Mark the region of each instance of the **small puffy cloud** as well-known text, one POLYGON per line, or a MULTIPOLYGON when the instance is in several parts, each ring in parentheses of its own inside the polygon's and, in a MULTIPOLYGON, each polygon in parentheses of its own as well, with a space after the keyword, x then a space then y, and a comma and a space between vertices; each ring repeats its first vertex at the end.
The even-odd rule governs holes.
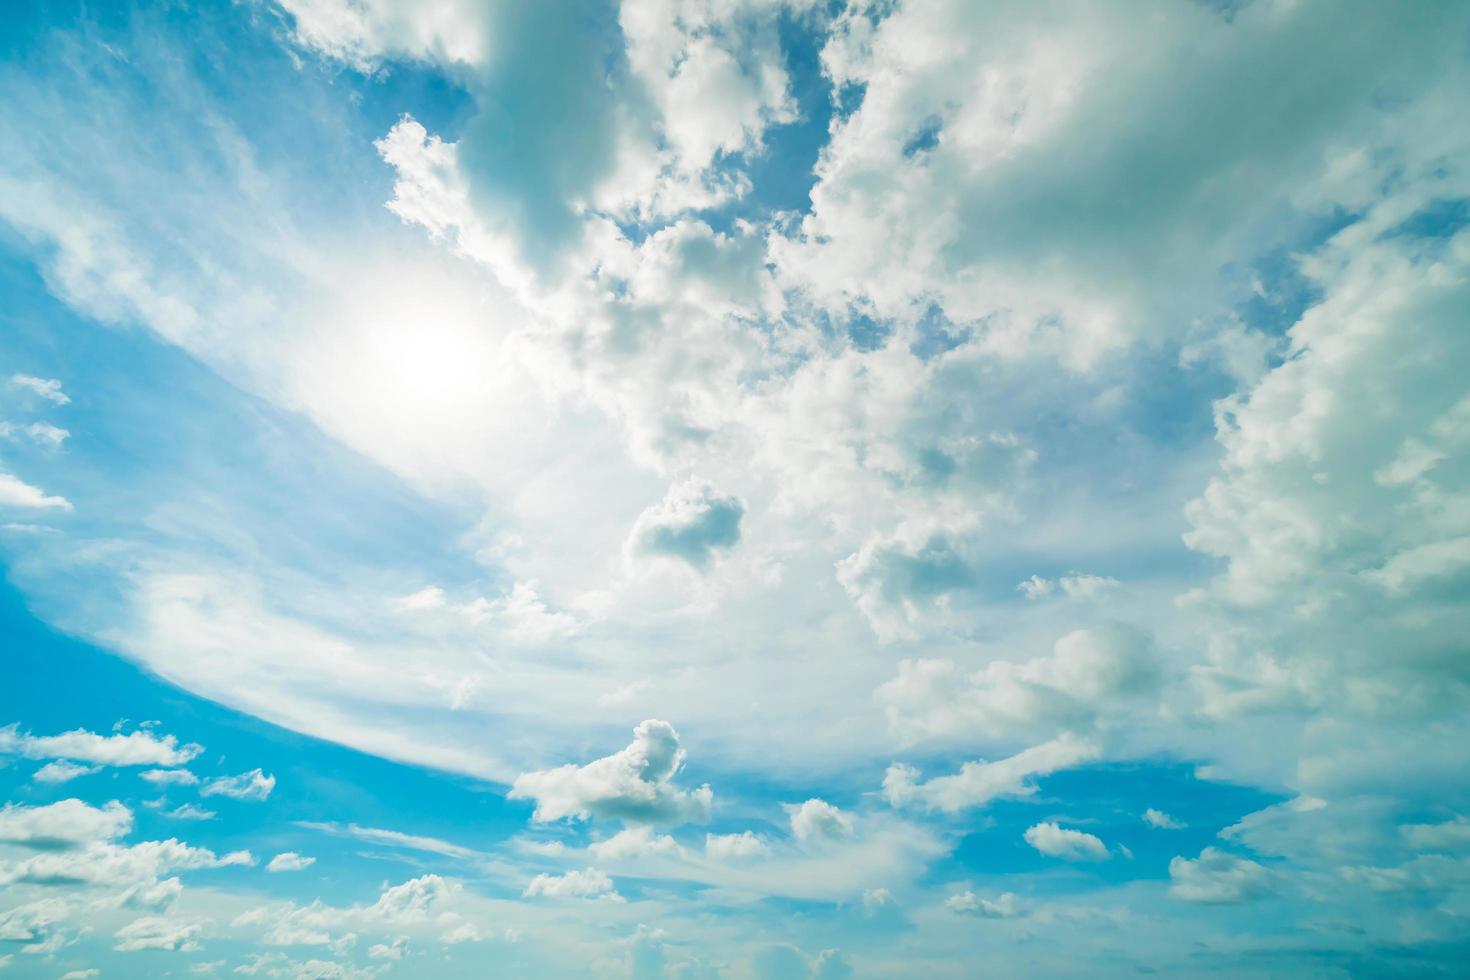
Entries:
POLYGON ((852 818, 837 807, 819 798, 812 798, 797 806, 787 806, 792 833, 798 842, 805 845, 841 840, 852 837, 854 830, 852 818))
POLYGON ((0 473, 0 506, 5 506, 35 509, 57 509, 69 511, 73 509, 71 503, 63 497, 50 495, 43 490, 7 473, 0 473))
POLYGON ((656 834, 650 826, 641 826, 626 829, 605 840, 592 843, 588 849, 600 860, 609 861, 630 860, 659 855, 678 855, 682 850, 672 836, 656 834))
MULTIPOLYGON (((492 626, 512 641, 534 645, 575 636, 586 624, 576 616, 550 608, 538 593, 536 583, 532 581, 515 582, 510 591, 496 598, 479 596, 469 601, 451 600, 443 588, 431 586, 394 600, 391 607, 400 613, 423 617, 454 618, 475 626, 492 626)), ((460 704, 472 690, 475 681, 469 679, 466 690, 455 693, 460 704)))
POLYGON ((48 898, 17 906, 0 913, 0 941, 38 943, 58 925, 66 921, 71 911, 70 906, 64 901, 54 898, 48 898))
POLYGON ((688 480, 672 486, 661 502, 646 509, 636 521, 628 539, 629 551, 634 554, 680 559, 699 571, 709 568, 716 551, 729 549, 739 542, 741 534, 740 526, 745 510, 744 502, 735 497, 718 495, 709 484, 696 480, 688 480))
POLYGON ((1072 860, 1106 860, 1109 856, 1106 845, 1097 837, 1088 833, 1061 827, 1053 822, 1041 822, 1027 829, 1024 834, 1025 841, 1042 854, 1072 860))
POLYGON ((127 847, 105 842, 93 842, 83 846, 44 852, 23 860, 0 864, 0 885, 14 882, 46 885, 91 884, 125 887, 149 883, 166 872, 254 864, 254 859, 248 851, 239 851, 220 856, 205 848, 194 847, 173 839, 162 841, 148 841, 127 847))
POLYGON ((1400 832, 1406 844, 1413 849, 1423 851, 1454 851, 1470 849, 1470 819, 1463 816, 1456 816, 1453 820, 1432 824, 1410 824, 1400 827, 1400 832))
POLYGON ((140 918, 120 928, 113 936, 118 940, 113 949, 120 951, 158 950, 186 952, 196 951, 201 947, 193 938, 203 930, 203 924, 196 922, 178 922, 165 917, 154 916, 140 918))
POLYGON ((374 944, 368 948, 368 957, 374 959, 401 960, 407 948, 407 940, 401 936, 391 944, 374 944))
POLYGON ((525 897, 535 897, 621 900, 610 877, 596 867, 590 867, 584 871, 571 870, 561 875, 539 874, 530 882, 523 893, 525 897))
POLYGON ((474 65, 484 58, 490 7, 470 0, 449 0, 425 9, 416 4, 381 0, 350 2, 346 0, 281 0, 280 5, 292 17, 293 41, 307 49, 365 71, 373 70, 381 59, 396 58, 474 65))
POLYGON ((881 642, 890 642, 913 637, 924 616, 942 606, 949 594, 972 585, 976 574, 955 535, 943 530, 926 535, 914 529, 906 529, 894 535, 870 538, 860 549, 837 563, 836 577, 881 642))
POLYGON ((98 808, 74 798, 43 806, 8 804, 0 811, 0 842, 12 843, 43 850, 68 849, 99 841, 113 840, 126 834, 132 829, 133 813, 117 800, 98 808))
POLYGON ((1020 732, 1091 731, 1158 692, 1161 668, 1150 636, 1122 623, 1110 623, 1100 628, 1070 632, 1056 641, 1051 655, 1021 662, 997 660, 968 675, 952 661, 931 659, 901 661, 898 676, 878 688, 877 694, 894 729, 911 737, 978 735, 1015 739, 1020 732))
POLYGON ((1054 581, 1033 575, 1018 584, 1017 589, 1028 599, 1038 599, 1051 595, 1055 588, 1054 581))
POLYGON ((208 780, 201 786, 200 793, 204 796, 213 796, 217 795, 244 801, 263 801, 269 797, 274 788, 276 781, 273 775, 264 774, 262 770, 258 768, 235 776, 218 777, 208 780))
POLYGON ((1019 901, 1015 893, 1005 892, 993 900, 978 897, 973 891, 968 890, 951 896, 945 902, 945 906, 955 914, 997 919, 1018 917, 1021 913, 1019 901))
POLYGON ((1272 887, 1273 872, 1258 863, 1213 847, 1206 847, 1197 859, 1192 860, 1177 856, 1170 860, 1169 871, 1171 882, 1169 895, 1189 902, 1220 904, 1241 903, 1268 894, 1272 887))
POLYGON ((1084 573, 1073 572, 1054 581, 1034 575, 1018 584, 1017 589, 1028 599, 1038 599, 1050 596, 1059 588, 1066 597, 1073 599, 1083 599, 1092 597, 1117 587, 1120 583, 1115 578, 1084 573))
POLYGON ((554 769, 522 774, 515 779, 509 797, 513 799, 530 799, 536 802, 533 820, 544 822, 566 818, 611 817, 637 823, 675 823, 689 820, 702 821, 708 818, 713 795, 707 785, 691 791, 680 790, 671 783, 686 758, 677 731, 666 721, 648 719, 634 729, 634 741, 623 750, 580 767, 570 764, 554 769))
POLYGON ((61 975, 60 980, 90 980, 101 975, 100 969, 95 968, 89 968, 85 969, 73 970, 61 975))
POLYGON ((118 901, 119 906, 155 912, 165 911, 176 901, 183 891, 182 882, 176 876, 160 881, 146 882, 135 885, 124 892, 118 901))
POLYGON ((509 593, 495 600, 480 598, 462 608, 464 613, 472 622, 490 622, 499 625, 512 640, 534 644, 543 643, 575 635, 583 629, 583 623, 576 616, 551 609, 538 594, 534 582, 517 582, 509 593))
POLYGON ((32 776, 35 781, 48 784, 57 784, 69 781, 78 777, 98 772, 100 767, 75 763, 63 760, 57 760, 46 764, 36 771, 32 776))
POLYGON ((71 400, 68 395, 63 391, 61 381, 54 379, 47 379, 18 373, 11 376, 10 383, 13 387, 21 388, 36 396, 59 405, 67 405, 71 400))
POLYGON ((266 872, 277 873, 299 871, 304 869, 315 863, 316 858, 303 856, 295 852, 283 852, 273 857, 266 865, 266 872))
POLYGON ((174 819, 193 820, 209 820, 217 817, 216 813, 191 803, 185 803, 169 811, 165 815, 174 819))
POLYGON ((152 769, 139 773, 140 778, 156 785, 182 785, 186 786, 197 785, 199 781, 198 777, 186 769, 152 769))
POLYGON ((436 908, 441 906, 456 888, 439 875, 427 874, 384 889, 377 902, 366 910, 369 916, 386 921, 397 922, 421 920, 436 908))
POLYGON ((1179 820, 1164 812, 1154 808, 1148 808, 1143 815, 1144 822, 1157 829, 1164 829, 1173 830, 1182 829, 1187 826, 1184 822, 1179 820))
POLYGON ((863 894, 863 905, 865 910, 871 913, 892 907, 897 903, 889 889, 877 888, 866 889, 863 894))
POLYGON ((1036 793, 1034 778, 1097 759, 1099 751, 1093 743, 1070 735, 1066 735, 997 761, 975 761, 964 763, 958 773, 921 782, 919 771, 912 766, 896 764, 888 768, 883 783, 884 797, 894 806, 914 806, 951 813, 972 807, 983 806, 997 798, 1024 797, 1036 793))
POLYGON ((173 735, 157 736, 147 730, 105 736, 79 729, 52 736, 37 736, 19 732, 18 726, 12 725, 0 730, 0 754, 11 753, 34 759, 63 759, 108 766, 136 766, 149 765, 171 767, 185 765, 203 751, 203 747, 192 743, 180 746, 173 735))
POLYGON ((13 439, 25 436, 35 443, 50 449, 58 449, 70 434, 68 430, 43 422, 35 422, 24 425, 8 422, 0 422, 0 437, 13 439))
POLYGON ((706 855, 713 859, 723 861, 761 856, 770 852, 769 846, 759 837, 749 830, 741 833, 721 835, 711 834, 706 835, 705 849, 706 855))

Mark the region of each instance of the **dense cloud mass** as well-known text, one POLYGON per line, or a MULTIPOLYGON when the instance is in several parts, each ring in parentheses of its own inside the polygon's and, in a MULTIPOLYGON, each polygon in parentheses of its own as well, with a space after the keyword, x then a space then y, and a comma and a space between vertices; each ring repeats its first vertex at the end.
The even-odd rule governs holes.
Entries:
POLYGON ((1470 958, 1470 787, 1461 746, 1470 742, 1470 6, 1298 0, 1127 4, 873 0, 204 0, 183 7, 26 5, 0 29, 0 512, 0 638, 0 968, 21 975, 468 976, 764 978, 1203 975, 1445 975, 1470 958))
POLYGON ((569 764, 555 769, 525 773, 516 778, 509 793, 512 799, 533 799, 536 804, 532 819, 548 822, 564 818, 611 817, 630 822, 678 823, 688 820, 701 821, 708 818, 713 795, 707 785, 691 791, 680 790, 671 783, 686 758, 677 733, 668 722, 650 719, 634 728, 634 741, 620 752, 581 766, 569 764))

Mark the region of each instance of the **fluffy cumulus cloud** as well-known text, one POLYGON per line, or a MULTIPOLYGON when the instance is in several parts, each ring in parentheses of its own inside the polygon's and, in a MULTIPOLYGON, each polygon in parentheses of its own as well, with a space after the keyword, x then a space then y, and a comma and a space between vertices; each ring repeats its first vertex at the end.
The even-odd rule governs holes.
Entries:
POLYGON ((1204 903, 1239 903, 1267 895, 1273 890, 1274 882, 1271 871, 1259 863, 1214 847, 1206 847, 1195 860, 1177 856, 1169 862, 1170 895, 1184 901, 1204 903))
POLYGON ((653 856, 676 855, 680 853, 680 846, 673 837, 656 833, 650 826, 629 827, 607 839, 592 843, 588 848, 598 860, 607 861, 633 860, 653 856))
POLYGON ((854 825, 852 817, 837 807, 821 799, 812 798, 797 806, 787 806, 788 816, 792 835, 802 845, 816 845, 850 838, 854 833, 854 825))
POLYGON ((894 729, 909 736, 945 736, 971 734, 992 738, 1016 737, 1020 733, 1092 732, 1128 712, 1148 711, 1162 675, 1152 639, 1134 627, 1115 623, 1093 630, 1077 630, 1057 640, 1050 655, 1023 661, 997 660, 970 674, 949 660, 906 660, 900 663, 898 675, 876 692, 894 729))
POLYGON ((234 776, 222 776, 205 781, 200 787, 199 792, 204 796, 221 796, 244 801, 264 801, 269 797, 274 789, 276 781, 274 776, 266 774, 259 768, 234 776))
POLYGON ((1110 854, 1101 839, 1090 833, 1060 826, 1054 822, 1042 822, 1027 828, 1024 834, 1025 842, 1043 854, 1070 860, 1106 860, 1110 854))
POLYGON ((282 852, 270 859, 266 866, 266 871, 274 873, 298 871, 308 868, 315 862, 316 858, 304 856, 294 852, 282 852))
POLYGON ((706 834, 705 851, 708 856, 717 860, 726 860, 756 857, 769 853, 769 847, 762 839, 749 830, 736 834, 706 834))
POLYGON ((52 495, 12 474, 0 472, 0 506, 16 508, 41 510, 52 509, 67 511, 72 509, 72 504, 64 497, 52 495))
POLYGON ((673 486, 663 500, 641 513, 630 534, 629 547, 635 554, 679 559, 697 570, 708 567, 717 551, 732 548, 740 540, 740 523, 745 507, 737 498, 718 495, 709 485, 694 481, 673 486))
POLYGON ((183 952, 197 952, 201 947, 194 937, 203 929, 203 924, 195 922, 180 922, 162 917, 144 917, 135 920, 119 929, 115 934, 116 943, 114 948, 119 951, 159 950, 183 952))
POLYGON ((621 751, 582 766, 570 764, 558 768, 526 773, 516 777, 510 792, 511 798, 535 800, 534 820, 553 821, 568 818, 585 819, 590 816, 619 819, 632 823, 673 823, 706 820, 714 796, 708 785, 692 790, 681 789, 672 784, 686 757, 675 728, 666 722, 650 718, 634 728, 634 741, 621 751))
POLYGON ((957 914, 997 919, 1016 917, 1021 914, 1020 901, 1014 893, 1006 892, 993 899, 977 896, 973 891, 967 890, 951 896, 945 900, 945 907, 957 914))
POLYGON ((1148 808, 1143 815, 1144 822, 1156 829, 1177 830, 1182 829, 1186 826, 1184 822, 1156 808, 1148 808))
POLYGON ((13 725, 0 730, 0 753, 11 753, 34 759, 60 759, 106 766, 182 766, 203 752, 203 747, 193 743, 180 745, 176 737, 170 734, 159 736, 146 729, 104 736, 82 729, 51 736, 35 736, 13 725))
POLYGON ((254 860, 248 851, 238 851, 220 855, 206 848, 195 847, 171 838, 164 841, 147 841, 127 846, 95 841, 73 849, 40 852, 30 857, 0 864, 0 882, 12 884, 129 886, 149 882, 171 871, 227 867, 253 864, 254 860))
POLYGON ((48 784, 56 784, 66 782, 81 776, 90 774, 100 771, 100 767, 69 762, 65 760, 55 760, 44 765, 35 771, 32 776, 35 781, 48 784))
POLYGON ((574 869, 561 875, 539 874, 525 887, 524 895, 529 898, 539 897, 560 898, 621 900, 611 878, 597 868, 589 868, 579 871, 574 869))
POLYGON ((96 841, 112 840, 126 835, 133 826, 133 812, 118 801, 112 801, 99 808, 74 798, 47 805, 31 806, 20 804, 6 804, 0 811, 0 841, 18 844, 41 850, 61 850, 96 841))

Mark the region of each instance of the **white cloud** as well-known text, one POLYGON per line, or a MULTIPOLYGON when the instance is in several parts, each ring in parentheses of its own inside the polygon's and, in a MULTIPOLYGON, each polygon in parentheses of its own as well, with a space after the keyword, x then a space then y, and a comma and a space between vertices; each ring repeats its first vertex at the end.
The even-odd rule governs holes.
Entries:
POLYGON ((185 803, 169 811, 165 815, 174 819, 193 820, 207 820, 214 819, 217 815, 216 813, 191 803, 185 803))
POLYGON ((194 952, 201 948, 195 938, 203 929, 203 923, 176 921, 168 918, 154 916, 139 918, 117 930, 114 937, 117 941, 113 948, 120 951, 158 950, 185 952, 194 952))
POLYGON ((698 480, 690 480, 671 486, 663 500, 642 512, 630 532, 627 546, 632 554, 678 559, 699 570, 707 569, 718 551, 726 551, 738 543, 741 535, 740 526, 746 505, 736 497, 718 495, 709 484, 698 480))
POLYGON ((159 881, 145 882, 134 885, 126 890, 119 899, 118 904, 123 907, 140 909, 155 912, 167 911, 177 901, 183 890, 182 882, 176 876, 159 881))
POLYGON ((854 825, 851 816, 832 804, 818 798, 811 798, 799 805, 786 805, 792 833, 796 840, 803 845, 814 845, 843 840, 854 836, 854 825))
POLYGON ((1028 828, 1023 835, 1026 842, 1041 853, 1070 860, 1106 860, 1109 856, 1107 847, 1097 836, 1088 833, 1061 827, 1056 822, 1042 822, 1028 828))
POLYGON ((616 891, 613 881, 603 872, 596 868, 589 868, 584 871, 571 870, 561 875, 539 874, 528 884, 524 892, 525 897, 535 897, 622 900, 616 891))
POLYGON ((63 884, 92 884, 125 887, 148 882, 170 871, 254 864, 249 851, 238 851, 219 856, 209 849, 193 847, 174 839, 163 841, 149 841, 127 846, 96 842, 67 850, 42 852, 32 857, 12 862, 0 862, 0 883, 63 884))
POLYGON ((156 785, 177 785, 190 786, 199 784, 199 778, 187 769, 151 769, 139 773, 140 778, 156 785))
POLYGON ((406 951, 407 943, 405 939, 399 938, 391 944, 375 944, 369 947, 368 952, 369 958, 375 959, 400 960, 406 951))
POLYGON ((769 853, 770 849, 766 842, 749 830, 740 833, 723 835, 707 834, 705 844, 706 855, 715 860, 726 861, 761 856, 769 853))
POLYGON ((223 796, 238 800, 262 802, 269 797, 275 786, 276 781, 273 775, 264 774, 262 770, 258 768, 235 776, 217 777, 205 781, 199 791, 202 796, 223 796))
POLYGON ((1097 759, 1100 753, 1094 743, 1065 734, 1056 739, 1024 750, 1012 756, 991 762, 975 761, 964 763, 958 773, 919 782, 920 772, 911 766, 896 764, 889 767, 883 781, 884 796, 893 806, 914 806, 951 813, 974 807, 984 806, 998 798, 1025 797, 1036 793, 1034 778, 1097 759))
POLYGON ((292 17, 295 40, 303 46, 368 71, 384 58, 400 58, 475 65, 484 58, 490 38, 488 6, 468 0, 448 0, 434 4, 431 9, 403 0, 277 0, 292 17))
POLYGON ((72 848, 93 842, 110 840, 125 836, 132 828, 133 814, 127 807, 115 800, 100 807, 94 807, 78 799, 67 799, 49 805, 29 806, 22 804, 6 804, 0 811, 0 841, 46 850, 72 848))
POLYGON ((67 920, 72 910, 66 901, 55 898, 47 898, 16 906, 0 913, 0 941, 17 942, 39 942, 54 932, 54 928, 67 920))
POLYGON ((652 827, 642 826, 628 828, 607 839, 590 844, 589 849, 598 860, 612 862, 638 859, 653 856, 679 856, 683 850, 671 836, 656 834, 652 827))
POLYGON ((640 723, 634 730, 634 741, 622 751, 580 767, 569 764, 555 769, 526 773, 515 778, 509 798, 535 800, 534 821, 550 821, 564 818, 613 817, 632 822, 668 823, 707 820, 713 795, 708 785, 692 791, 679 790, 671 782, 682 766, 685 755, 677 732, 667 722, 651 719, 640 723))
POLYGON ((946 907, 956 914, 967 915, 996 919, 1013 918, 1022 914, 1019 899, 1014 893, 1008 892, 1003 893, 993 900, 979 897, 973 891, 967 890, 951 896, 944 903, 946 907))
POLYGON ((1069 599, 1087 599, 1120 586, 1118 579, 1086 573, 1073 572, 1054 581, 1034 575, 1020 583, 1017 587, 1028 599, 1037 599, 1049 596, 1059 587, 1069 599))
POLYGON ((32 394, 58 405, 68 405, 72 399, 63 391, 61 381, 54 379, 45 379, 23 374, 13 374, 10 379, 11 385, 28 391, 32 394))
POLYGON ((103 736, 81 729, 52 736, 34 736, 28 733, 20 733, 16 725, 0 729, 0 753, 15 753, 31 759, 56 758, 108 766, 178 766, 187 763, 203 751, 203 747, 193 743, 180 746, 173 735, 157 736, 146 730, 103 736))
POLYGON ((303 856, 295 852, 282 852, 270 859, 266 866, 266 871, 276 873, 298 871, 303 870, 315 863, 316 858, 303 856))
POLYGON ((1261 864, 1212 847, 1206 847, 1194 861, 1178 855, 1170 860, 1169 871, 1171 881, 1169 895, 1182 900, 1201 903, 1239 903, 1269 894, 1273 887, 1273 874, 1261 864))
POLYGON ((437 875, 427 874, 384 888, 376 901, 370 905, 332 906, 319 901, 303 906, 291 902, 253 908, 235 917, 231 924, 234 928, 263 927, 260 940, 268 945, 288 946, 297 945, 330 946, 340 954, 356 942, 358 932, 426 930, 432 928, 431 923, 448 924, 457 915, 449 909, 461 891, 458 885, 437 875))
POLYGON ((1018 584, 1017 590, 1021 592, 1029 599, 1036 599, 1045 597, 1051 594, 1055 588, 1055 583, 1051 580, 1043 578, 1037 575, 1033 575, 1018 584))
POLYGON ((38 782, 50 784, 57 784, 69 781, 78 777, 91 774, 100 771, 100 767, 74 763, 63 760, 58 760, 46 764, 33 773, 32 778, 38 782))
POLYGON ((1470 849, 1470 818, 1463 816, 1457 816, 1451 820, 1432 824, 1410 824, 1400 827, 1400 832, 1405 842, 1409 847, 1422 851, 1454 851, 1470 849))
POLYGON ((301 821, 296 826, 328 833, 337 836, 344 836, 369 843, 422 851, 459 859, 468 859, 478 855, 474 850, 435 838, 408 834, 389 829, 366 827, 355 824, 339 824, 301 821))
POLYGON ((1183 822, 1162 811, 1152 808, 1147 808, 1143 816, 1143 821, 1153 828, 1175 830, 1188 826, 1183 822))
POLYGON ((13 439, 20 435, 24 435, 35 443, 50 449, 58 449, 71 434, 67 430, 48 423, 37 422, 21 425, 3 420, 0 424, 0 437, 13 439))
POLYGON ((898 676, 876 691, 894 729, 911 737, 948 736, 978 733, 997 738, 1015 738, 1021 733, 1051 734, 1060 729, 1086 734, 1120 716, 1138 721, 1138 711, 1122 714, 1132 708, 1146 707, 1160 685, 1161 673, 1151 638, 1135 628, 1116 623, 1095 629, 1074 631, 1057 640, 1051 655, 1023 662, 996 660, 969 675, 949 660, 902 660, 898 676))
POLYGON ((5 506, 35 509, 57 509, 67 511, 73 510, 72 504, 63 497, 49 495, 39 488, 25 482, 11 474, 0 472, 0 506, 5 506))

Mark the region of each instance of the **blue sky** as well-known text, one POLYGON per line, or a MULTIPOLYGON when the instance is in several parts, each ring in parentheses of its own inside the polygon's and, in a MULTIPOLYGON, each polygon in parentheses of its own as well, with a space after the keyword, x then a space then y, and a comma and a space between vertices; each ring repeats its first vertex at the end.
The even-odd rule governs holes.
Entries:
POLYGON ((1451 975, 1470 954, 1469 670, 1470 448, 1470 11, 1277 0, 1139 5, 779 0, 227 0, 162 4, 18 3, 0 35, 0 653, 0 976, 796 978, 1451 975))

